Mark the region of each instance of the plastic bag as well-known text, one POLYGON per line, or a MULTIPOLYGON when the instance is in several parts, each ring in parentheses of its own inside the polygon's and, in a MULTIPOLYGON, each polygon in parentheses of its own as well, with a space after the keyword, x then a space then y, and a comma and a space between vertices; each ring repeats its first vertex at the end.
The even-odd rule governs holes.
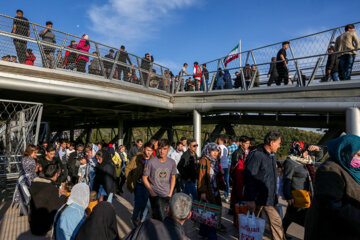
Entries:
POLYGON ((265 220, 261 218, 255 217, 254 213, 253 212, 250 216, 250 212, 248 212, 247 215, 241 214, 239 214, 239 240, 261 240, 263 239, 263 235, 265 228, 265 220))

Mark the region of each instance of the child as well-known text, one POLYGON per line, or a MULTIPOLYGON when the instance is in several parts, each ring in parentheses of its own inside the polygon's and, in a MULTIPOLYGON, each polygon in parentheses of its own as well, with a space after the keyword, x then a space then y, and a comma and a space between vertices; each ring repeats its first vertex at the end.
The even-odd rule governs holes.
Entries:
POLYGON ((95 191, 91 191, 90 194, 90 200, 87 210, 86 208, 86 213, 88 217, 91 213, 93 209, 98 203, 97 196, 97 192, 95 191))
POLYGON ((26 52, 26 65, 31 65, 33 66, 34 64, 34 60, 35 62, 36 58, 32 52, 32 49, 27 49, 26 52))
POLYGON ((78 180, 79 183, 84 183, 89 184, 89 177, 90 167, 88 163, 86 154, 79 154, 80 164, 78 172, 79 179, 78 180))

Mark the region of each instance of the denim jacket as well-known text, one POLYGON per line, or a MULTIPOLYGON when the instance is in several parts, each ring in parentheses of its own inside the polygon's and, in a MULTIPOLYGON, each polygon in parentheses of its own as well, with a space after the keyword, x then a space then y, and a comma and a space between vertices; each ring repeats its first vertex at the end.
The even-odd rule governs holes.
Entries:
POLYGON ((63 211, 57 223, 56 228, 56 239, 59 240, 70 240, 75 239, 75 237, 78 231, 85 220, 86 214, 85 215, 85 210, 79 205, 75 203, 72 203, 63 211))

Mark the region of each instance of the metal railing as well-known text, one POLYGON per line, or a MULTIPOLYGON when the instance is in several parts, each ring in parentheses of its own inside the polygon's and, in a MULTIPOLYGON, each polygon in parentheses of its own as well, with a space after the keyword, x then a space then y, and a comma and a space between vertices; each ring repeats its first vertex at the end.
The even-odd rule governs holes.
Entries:
POLYGON ((1 14, 0 15, 0 55, 3 60, 23 63, 40 67, 62 70, 75 71, 82 73, 96 75, 101 78, 104 78, 119 82, 124 81, 134 84, 141 85, 147 88, 154 88, 169 92, 171 91, 171 81, 169 68, 127 52, 92 40, 88 40, 89 45, 89 50, 85 52, 69 47, 72 40, 78 43, 83 39, 80 37, 54 29, 50 30, 55 36, 55 42, 43 41, 40 33, 47 27, 32 22, 28 22, 1 14), (12 32, 14 20, 21 24, 25 24, 29 23, 30 36, 25 36, 13 33, 12 32), (89 59, 84 66, 78 61, 80 55, 89 59), (115 51, 112 58, 105 57, 111 49, 115 51), (31 54, 28 49, 31 49, 31 54), (125 62, 120 60, 125 59, 125 62))
MULTIPOLYGON (((331 44, 333 44, 337 37, 344 33, 343 26, 289 40, 290 44, 287 53, 287 57, 290 81, 293 85, 300 86, 307 86, 314 82, 319 82, 320 78, 324 77, 326 73, 325 69, 328 55, 327 50, 331 44)), ((225 61, 226 57, 236 56, 237 54, 225 56, 205 63, 210 76, 209 78, 208 91, 216 90, 215 80, 220 67, 221 71, 228 70, 233 78, 236 71, 240 73, 242 84, 241 90, 248 90, 254 87, 265 87, 269 80, 268 74, 270 69, 271 59, 276 56, 282 46, 282 42, 278 42, 273 44, 241 52, 238 58, 226 64, 225 61), (245 68, 255 66, 255 70, 251 72, 250 78, 246 78, 244 72, 245 68), (249 87, 242 87, 246 84, 244 80, 250 82, 249 87)), ((179 76, 176 87, 177 92, 183 90, 182 86, 186 87, 186 80, 193 77, 192 75, 179 76)), ((360 57, 356 55, 353 71, 354 75, 360 74, 360 57)), ((360 37, 360 22, 355 22, 355 31, 360 37)), ((204 75, 202 80, 205 80, 204 75)))

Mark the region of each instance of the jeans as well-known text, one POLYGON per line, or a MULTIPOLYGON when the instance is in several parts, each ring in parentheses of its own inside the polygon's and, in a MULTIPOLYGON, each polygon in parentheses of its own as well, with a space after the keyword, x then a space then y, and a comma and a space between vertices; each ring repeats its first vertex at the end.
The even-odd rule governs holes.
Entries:
POLYGON ((55 62, 53 61, 55 60, 54 56, 54 52, 45 52, 45 58, 44 67, 51 68, 53 68, 55 62))
POLYGON ((93 190, 93 186, 96 173, 96 171, 95 167, 90 167, 89 175, 90 179, 90 183, 89 184, 90 190, 93 190))
MULTIPOLYGON (((150 200, 152 212, 153 215, 152 218, 160 221, 163 221, 166 216, 165 212, 169 205, 170 197, 164 197, 156 196, 154 197, 150 196, 150 200)), ((146 205, 146 202, 145 203, 146 205)))
POLYGON ((25 41, 17 40, 13 40, 14 43, 18 58, 18 62, 24 64, 25 64, 26 60, 27 56, 26 58, 27 42, 25 41))
POLYGON ((136 183, 134 191, 134 200, 135 200, 132 218, 133 219, 137 220, 140 213, 140 219, 142 219, 145 208, 149 198, 149 193, 145 186, 143 184, 137 183, 136 183))
MULTIPOLYGON (((205 92, 209 91, 208 90, 208 85, 209 79, 206 79, 205 81, 205 92)), ((200 91, 204 91, 204 83, 202 82, 201 81, 200 87, 200 91)))
POLYGON ((355 57, 357 55, 351 54, 345 54, 340 57, 339 66, 340 64, 340 66, 342 78, 345 80, 349 80, 351 79, 352 69, 354 63, 355 57))
POLYGON ((194 182, 191 182, 183 181, 184 188, 183 193, 190 195, 190 194, 192 195, 192 199, 195 200, 197 199, 197 192, 196 187, 194 182))
POLYGON ((225 168, 223 169, 224 173, 224 179, 226 183, 224 194, 225 198, 228 198, 230 192, 229 183, 229 168, 225 168))
POLYGON ((335 73, 331 73, 331 77, 333 81, 339 81, 338 72, 333 72, 335 73))

